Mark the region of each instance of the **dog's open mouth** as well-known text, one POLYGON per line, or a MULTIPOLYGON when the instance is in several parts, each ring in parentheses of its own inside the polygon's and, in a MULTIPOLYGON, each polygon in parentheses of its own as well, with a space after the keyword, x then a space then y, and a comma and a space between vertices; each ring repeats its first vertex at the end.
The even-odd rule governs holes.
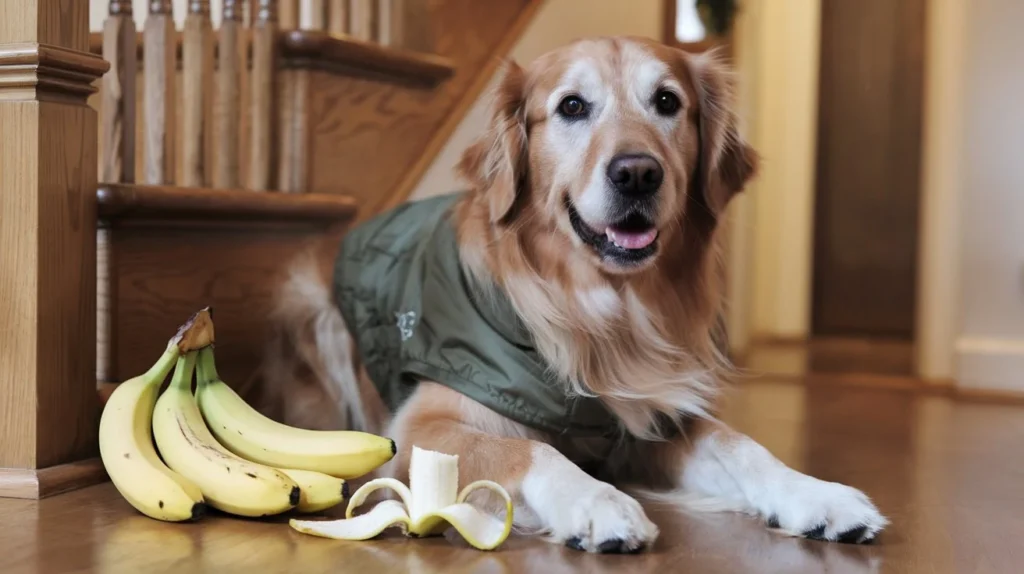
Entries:
POLYGON ((634 264, 639 263, 655 254, 657 250, 658 231, 653 222, 646 216, 637 212, 633 212, 601 231, 593 229, 585 222, 567 196, 565 201, 571 225, 581 240, 592 248, 601 256, 625 264, 634 264))

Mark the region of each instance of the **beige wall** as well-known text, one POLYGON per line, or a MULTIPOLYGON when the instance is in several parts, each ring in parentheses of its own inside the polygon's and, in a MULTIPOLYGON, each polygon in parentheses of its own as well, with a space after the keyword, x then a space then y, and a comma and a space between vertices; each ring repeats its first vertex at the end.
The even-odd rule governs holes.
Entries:
MULTIPOLYGON (((517 62, 525 64, 547 51, 577 38, 596 35, 629 34, 661 39, 662 30, 662 0, 547 0, 539 10, 510 55, 517 62)), ((457 190, 463 184, 456 179, 453 169, 463 151, 484 128, 487 122, 487 98, 483 97, 471 108, 413 192, 412 198, 421 198, 457 190)), ((496 77, 490 87, 496 82, 496 77)))
POLYGON ((974 0, 967 14, 962 109, 963 148, 961 222, 962 329, 957 342, 959 383, 964 386, 1019 390, 1024 392, 1024 107, 1020 96, 1024 93, 1024 35, 1020 32, 1024 18, 1024 3, 1017 0, 974 0))
POLYGON ((748 137, 762 157, 760 174, 730 208, 728 318, 732 350, 743 353, 755 339, 804 339, 809 333, 810 317, 813 211, 816 141, 820 0, 746 0, 737 22, 735 37, 739 104, 748 137))
POLYGON ((953 379, 956 373, 955 345, 961 329, 960 301, 961 257, 960 193, 963 187, 962 170, 966 45, 966 26, 968 6, 960 0, 932 0, 927 17, 924 100, 924 125, 922 147, 921 227, 919 260, 916 359, 918 373, 927 380, 942 383, 953 379))
POLYGON ((734 318, 734 322, 745 321, 753 338, 804 338, 809 330, 813 211, 816 142, 820 0, 748 0, 744 4, 748 22, 740 28, 740 75, 747 94, 751 141, 763 158, 760 175, 748 190, 749 214, 737 214, 743 226, 733 232, 744 234, 745 244, 737 238, 733 256, 743 258, 748 280, 734 288, 732 299, 748 298, 749 317, 734 318))
POLYGON ((1024 4, 1014 0, 978 0, 968 7, 957 0, 934 0, 930 6, 923 186, 918 362, 920 372, 929 379, 954 379, 961 388, 1024 392, 1024 161, 1024 110, 1019 103, 1024 86, 1024 39, 1017 24, 1024 20, 1024 4))

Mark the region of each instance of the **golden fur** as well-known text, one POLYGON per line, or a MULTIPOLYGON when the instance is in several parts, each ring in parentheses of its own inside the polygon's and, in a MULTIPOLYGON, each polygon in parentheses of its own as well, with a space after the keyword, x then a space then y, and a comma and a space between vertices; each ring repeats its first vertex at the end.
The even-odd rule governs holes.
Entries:
MULTIPOLYGON (((601 397, 635 436, 649 438, 656 413, 703 415, 713 406, 723 360, 713 341, 721 289, 716 236, 718 213, 753 173, 756 156, 740 141, 730 103, 731 91, 725 69, 714 58, 693 56, 643 40, 639 44, 666 63, 687 92, 686 125, 666 138, 650 128, 641 117, 625 117, 593 137, 592 148, 658 150, 670 175, 661 191, 666 197, 661 237, 664 246, 657 263, 632 274, 608 273, 573 236, 560 205, 561 179, 582 179, 597 154, 583 149, 581 162, 566 162, 544 146, 543 138, 528 136, 546 126, 544 102, 552 84, 582 52, 605 64, 600 74, 612 80, 624 45, 614 41, 589 41, 546 56, 535 63, 528 74, 512 63, 498 91, 491 128, 464 156, 458 169, 471 184, 475 193, 458 207, 456 220, 465 266, 481 283, 504 291, 534 336, 540 352, 577 393, 601 397), (591 312, 577 292, 609 290, 622 300, 614 312, 601 315, 591 312), (704 192, 693 184, 702 180, 701 167, 708 171, 710 187, 704 192), (577 168, 567 175, 557 173, 556 163, 577 168), (707 158, 708 166, 698 166, 698 157, 707 158), (704 139, 697 135, 703 122, 704 139)), ((570 194, 581 188, 569 185, 570 194)))
MULTIPOLYGON (((460 454, 460 473, 464 481, 487 479, 500 481, 515 496, 517 526, 545 531, 568 544, 592 551, 632 551, 650 544, 658 534, 636 502, 607 484, 586 477, 577 464, 599 477, 656 488, 685 489, 724 501, 721 507, 787 517, 785 492, 751 501, 720 486, 729 481, 757 481, 757 474, 786 476, 782 465, 749 439, 714 421, 716 402, 727 364, 716 342, 722 288, 717 231, 724 208, 756 172, 757 155, 740 137, 732 102, 732 80, 725 66, 712 54, 695 55, 635 37, 582 40, 541 57, 525 69, 509 63, 495 95, 490 127, 464 154, 457 169, 471 187, 454 212, 461 261, 479 289, 504 292, 528 328, 541 355, 563 379, 566 393, 596 396, 618 417, 632 441, 566 440, 526 428, 438 384, 425 380, 398 413, 388 413, 362 367, 343 321, 314 266, 308 264, 296 272, 281 296, 277 320, 282 327, 267 380, 271 401, 288 423, 306 426, 340 423, 393 437, 400 453, 382 472, 403 478, 412 444, 460 454), (592 203, 603 194, 603 166, 611 156, 623 153, 648 153, 665 168, 654 221, 659 233, 656 254, 637 266, 624 267, 604 260, 572 230, 564 202, 592 203), (565 87, 578 84, 601 93, 602 115, 585 128, 568 129, 554 118, 550 107, 565 87), (677 90, 682 106, 677 117, 654 116, 638 91, 647 82, 677 90), (543 497, 564 480, 587 484, 552 501, 543 497), (664 420, 674 421, 682 432, 680 438, 663 440, 664 420), (284 404, 297 388, 306 396, 301 409, 284 404)), ((863 515, 871 514, 849 501, 857 497, 843 490, 839 501, 863 515)), ((782 523, 782 528, 798 535, 803 525, 782 523)), ((862 523, 882 523, 871 515, 862 523)))

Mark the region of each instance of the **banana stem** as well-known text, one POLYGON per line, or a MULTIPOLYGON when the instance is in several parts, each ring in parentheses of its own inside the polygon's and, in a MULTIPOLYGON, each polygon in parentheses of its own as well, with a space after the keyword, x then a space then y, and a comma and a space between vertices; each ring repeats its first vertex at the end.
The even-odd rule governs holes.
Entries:
POLYGON ((155 364, 150 367, 143 376, 148 382, 162 384, 177 362, 180 356, 180 352, 177 346, 169 346, 164 352, 155 364))
POLYGON ((199 385, 215 383, 220 381, 219 375, 216 369, 214 352, 212 346, 207 346, 199 351, 196 370, 196 378, 199 385))
POLYGON ((192 381, 196 360, 196 352, 189 352, 178 358, 174 373, 169 387, 179 390, 185 390, 191 393, 192 381))

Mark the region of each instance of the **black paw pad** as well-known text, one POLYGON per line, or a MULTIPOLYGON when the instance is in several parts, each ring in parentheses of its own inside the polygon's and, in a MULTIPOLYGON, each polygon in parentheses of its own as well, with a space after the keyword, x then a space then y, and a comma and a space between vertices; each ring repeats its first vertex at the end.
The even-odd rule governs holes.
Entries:
POLYGON ((586 551, 582 544, 582 537, 574 537, 569 539, 565 541, 565 546, 572 549, 582 551, 586 551))
POLYGON ((765 525, 769 528, 776 529, 780 528, 780 523, 777 515, 774 514, 767 517, 765 521, 765 525))
POLYGON ((842 533, 838 536, 837 541, 841 543, 853 543, 851 544, 867 543, 873 540, 873 537, 867 534, 868 530, 865 524, 842 533))
POLYGON ((602 542, 598 545, 598 552, 605 554, 620 554, 625 552, 626 548, 625 541, 621 539, 610 539, 602 542))
POLYGON ((803 536, 808 539, 815 540, 826 540, 824 535, 826 527, 825 522, 813 529, 803 532, 803 536))

